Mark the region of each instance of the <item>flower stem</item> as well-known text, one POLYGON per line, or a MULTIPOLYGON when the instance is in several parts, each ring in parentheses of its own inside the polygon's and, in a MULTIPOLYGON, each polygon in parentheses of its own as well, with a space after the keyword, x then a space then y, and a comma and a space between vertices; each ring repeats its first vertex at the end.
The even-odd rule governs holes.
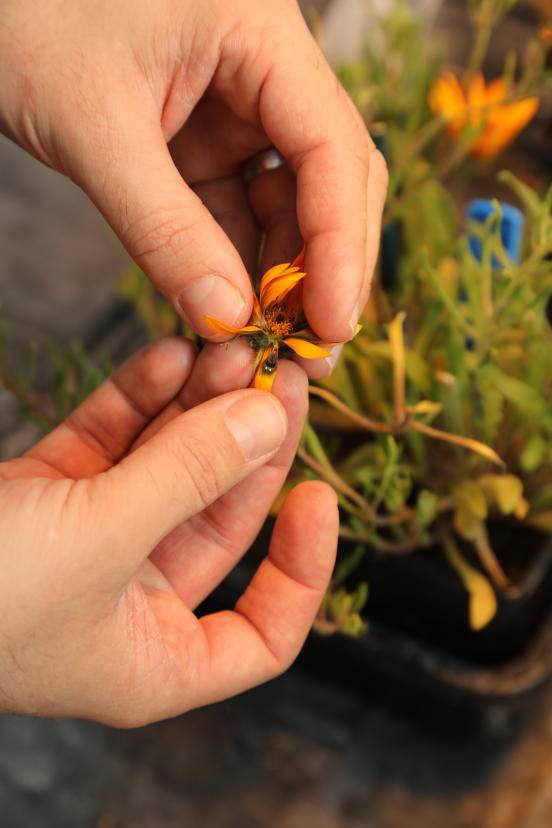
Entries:
POLYGON ((483 524, 481 530, 474 541, 474 544, 482 564, 498 588, 505 591, 510 585, 509 580, 497 559, 490 543, 486 528, 483 524))

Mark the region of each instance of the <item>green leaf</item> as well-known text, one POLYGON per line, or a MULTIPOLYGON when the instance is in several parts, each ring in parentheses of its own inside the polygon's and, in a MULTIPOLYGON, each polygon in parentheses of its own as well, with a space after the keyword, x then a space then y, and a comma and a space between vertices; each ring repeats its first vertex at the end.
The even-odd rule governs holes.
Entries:
POLYGON ((361 582, 357 587, 353 595, 353 600, 351 608, 354 612, 360 613, 364 607, 368 598, 369 590, 368 584, 365 582, 361 582))
POLYGON ((367 631, 368 627, 367 623, 357 614, 351 614, 341 623, 341 632, 353 638, 358 638, 367 631))
POLYGON ((536 390, 519 379, 507 375, 497 370, 492 372, 491 381, 495 388, 500 391, 507 400, 522 413, 534 417, 541 417, 545 416, 547 410, 547 406, 544 400, 536 390))
POLYGON ((351 553, 341 556, 337 563, 332 583, 339 584, 343 583, 358 566, 364 555, 364 547, 361 545, 357 545, 351 553))
POLYGON ((540 199, 535 191, 520 180, 509 170, 503 170, 497 176, 498 180, 508 185, 518 196, 528 211, 532 213, 534 217, 537 217, 542 209, 540 199))
POLYGON ((439 503, 439 497, 425 488, 419 492, 416 505, 416 516, 420 525, 425 526, 432 523, 436 516, 439 503))
POLYGON ((540 434, 530 434, 519 459, 520 464, 523 471, 529 473, 539 468, 546 455, 547 445, 540 434))
POLYGON ((487 515, 487 502, 483 491, 476 481, 470 480, 466 480, 454 489, 453 494, 455 500, 457 504, 462 506, 469 511, 476 517, 481 519, 485 519, 487 515))
POLYGON ((424 264, 424 270, 428 277, 437 294, 445 306, 450 316, 461 330, 471 337, 473 332, 468 321, 462 313, 456 296, 450 295, 435 272, 426 257, 424 264))
POLYGON ((464 505, 460 505, 455 509, 453 517, 453 525, 458 534, 466 540, 473 541, 478 537, 481 531, 483 521, 464 505))

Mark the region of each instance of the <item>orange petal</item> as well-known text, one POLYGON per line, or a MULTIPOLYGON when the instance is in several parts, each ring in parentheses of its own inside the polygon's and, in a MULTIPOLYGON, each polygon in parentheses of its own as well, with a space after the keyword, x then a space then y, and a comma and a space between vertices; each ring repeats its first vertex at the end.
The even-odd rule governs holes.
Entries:
POLYGON ((507 90, 505 81, 503 77, 499 77, 490 82, 487 86, 486 94, 487 102, 488 104, 499 103, 505 98, 507 90))
POLYGON ((277 367, 278 346, 274 346, 266 349, 263 353, 260 361, 255 371, 250 387, 256 388, 270 392, 275 378, 277 367), (270 356, 275 357, 275 364, 273 370, 267 372, 265 368, 265 364, 270 356))
POLYGON ((331 352, 311 342, 305 340, 294 338, 287 338, 282 341, 295 352, 299 356, 312 359, 316 359, 331 356, 331 352))
POLYGON ((509 145, 534 116, 539 106, 539 98, 533 97, 516 102, 495 107, 491 112, 487 120, 486 126, 483 132, 474 143, 470 151, 478 157, 484 160, 491 160, 509 145))
POLYGON ((438 78, 433 85, 429 95, 429 103, 431 108, 435 114, 444 116, 448 119, 447 128, 454 136, 458 134, 464 125, 467 105, 465 95, 459 82, 455 76, 451 73, 448 73, 438 78))
POLYGON ((304 268, 304 262, 306 249, 304 245, 301 251, 291 264, 292 267, 297 267, 301 270, 305 269, 304 268))
POLYGON ((487 98, 485 82, 482 73, 477 73, 472 79, 467 88, 467 98, 470 120, 470 124, 475 126, 480 122, 483 115, 483 111, 487 105, 487 98))
POLYGON ((265 272, 261 279, 259 292, 262 297, 263 292, 266 287, 273 279, 277 278, 285 273, 291 266, 289 262, 287 263, 279 264, 274 266, 265 272))
POLYGON ((264 310, 272 303, 283 300, 286 295, 295 287, 295 285, 307 275, 305 272, 295 271, 291 273, 288 272, 272 281, 261 294, 261 306, 264 310))
POLYGON ((253 315, 258 316, 262 316, 262 314, 259 301, 256 295, 254 293, 253 295, 253 315))
POLYGON ((284 306, 286 315, 290 320, 294 320, 299 314, 302 308, 303 302, 303 292, 302 290, 303 284, 300 280, 285 296, 282 301, 282 305, 284 306))
POLYGON ((210 329, 219 334, 228 334, 235 335, 245 333, 250 333, 260 331, 259 327, 254 325, 242 327, 243 328, 235 328, 224 323, 208 315, 204 315, 204 320, 210 329))

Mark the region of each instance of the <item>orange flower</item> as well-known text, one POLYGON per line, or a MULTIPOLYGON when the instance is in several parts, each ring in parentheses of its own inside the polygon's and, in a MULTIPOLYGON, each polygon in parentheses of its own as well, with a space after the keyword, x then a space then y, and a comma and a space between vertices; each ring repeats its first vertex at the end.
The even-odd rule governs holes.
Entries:
MULTIPOLYGON (((306 323, 302 308, 302 280, 308 275, 303 271, 304 249, 293 262, 275 265, 262 276, 260 283, 259 300, 255 295, 252 315, 248 325, 239 329, 227 325, 207 315, 205 317, 206 324, 216 333, 246 337, 257 354, 254 367, 254 376, 250 386, 270 391, 275 377, 280 351, 284 357, 291 351, 302 357, 315 359, 331 356, 327 349, 338 343, 320 343, 306 323)), ((357 326, 357 333, 361 326, 357 326)))
POLYGON ((452 73, 446 73, 435 81, 429 95, 429 104, 435 114, 447 117, 446 129, 455 139, 466 126, 473 129, 480 126, 480 130, 470 147, 470 153, 484 160, 491 160, 511 143, 517 135, 529 122, 537 111, 539 104, 538 98, 532 97, 509 103, 503 103, 509 91, 503 78, 498 78, 486 85, 481 73, 475 75, 472 79, 461 84, 452 73))

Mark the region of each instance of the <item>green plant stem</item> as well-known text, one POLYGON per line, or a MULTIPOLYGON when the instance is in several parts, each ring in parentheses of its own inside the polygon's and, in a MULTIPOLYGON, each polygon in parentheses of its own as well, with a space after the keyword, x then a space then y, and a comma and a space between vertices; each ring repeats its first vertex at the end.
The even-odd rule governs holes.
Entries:
POLYGON ((44 421, 48 426, 52 427, 56 425, 56 420, 39 405, 35 394, 24 390, 20 388, 16 381, 4 368, 0 368, 0 384, 30 413, 36 417, 44 421))
POLYGON ((536 246, 523 264, 518 269, 515 275, 511 280, 500 300, 496 302, 495 311, 495 319, 499 319, 500 315, 508 305, 511 297, 517 288, 526 282, 528 273, 531 271, 532 267, 539 263, 544 257, 552 252, 552 242, 545 241, 536 246))
POLYGON ((457 445, 479 454, 497 465, 504 467, 504 463, 494 450, 479 441, 440 430, 414 419, 412 409, 407 407, 404 422, 398 424, 388 425, 366 418, 354 411, 344 404, 332 393, 318 387, 309 387, 310 393, 317 395, 358 423, 368 430, 394 434, 401 434, 409 429, 413 429, 430 437, 457 445))
POLYGON ((387 196, 389 202, 391 202, 397 192, 399 187, 409 170, 409 162, 420 155, 426 147, 442 130, 446 122, 446 116, 436 116, 423 126, 420 130, 417 135, 412 136, 406 147, 401 149, 401 163, 399 167, 390 171, 390 178, 387 196))
POLYGON ((394 430, 392 426, 375 421, 360 414, 349 407, 341 401, 338 397, 322 388, 310 386, 309 393, 323 399, 354 422, 361 426, 365 429, 381 433, 393 433, 394 430))
POLYGON ((495 20, 494 16, 487 7, 492 6, 492 3, 483 3, 479 12, 473 16, 473 19, 476 30, 476 34, 473 48, 468 61, 468 67, 466 73, 467 82, 469 83, 477 73, 481 70, 488 48, 492 31, 494 26, 495 20))
POLYGON ((490 460, 497 465, 505 468, 505 464, 495 451, 479 441, 466 437, 445 432, 428 425, 417 420, 410 420, 409 427, 418 431, 428 436, 454 444, 473 451, 490 460))
POLYGON ((411 201, 420 196, 420 189, 427 183, 432 180, 442 181, 456 170, 469 154, 472 142, 472 139, 464 144, 460 142, 435 168, 430 168, 420 178, 415 181, 413 190, 406 190, 389 202, 383 220, 383 229, 400 217, 410 205, 411 201))
POLYGON ((354 506, 350 502, 341 503, 350 513, 377 526, 391 526, 400 524, 415 516, 415 511, 408 507, 404 507, 391 515, 379 515, 365 499, 354 489, 331 467, 324 466, 313 458, 303 447, 299 447, 297 453, 298 457, 330 484, 344 497, 353 502, 354 506))
POLYGON ((361 517, 367 505, 363 498, 352 488, 331 468, 324 466, 316 460, 300 445, 297 450, 297 456, 307 465, 321 477, 333 486, 340 494, 346 498, 345 502, 340 503, 352 514, 361 517))
POLYGON ((373 537, 353 530, 346 526, 341 526, 339 530, 339 535, 343 538, 373 546, 382 551, 397 554, 406 554, 421 548, 429 547, 435 543, 435 537, 431 535, 427 536, 422 540, 419 536, 403 541, 390 541, 379 538, 376 542, 373 537))

